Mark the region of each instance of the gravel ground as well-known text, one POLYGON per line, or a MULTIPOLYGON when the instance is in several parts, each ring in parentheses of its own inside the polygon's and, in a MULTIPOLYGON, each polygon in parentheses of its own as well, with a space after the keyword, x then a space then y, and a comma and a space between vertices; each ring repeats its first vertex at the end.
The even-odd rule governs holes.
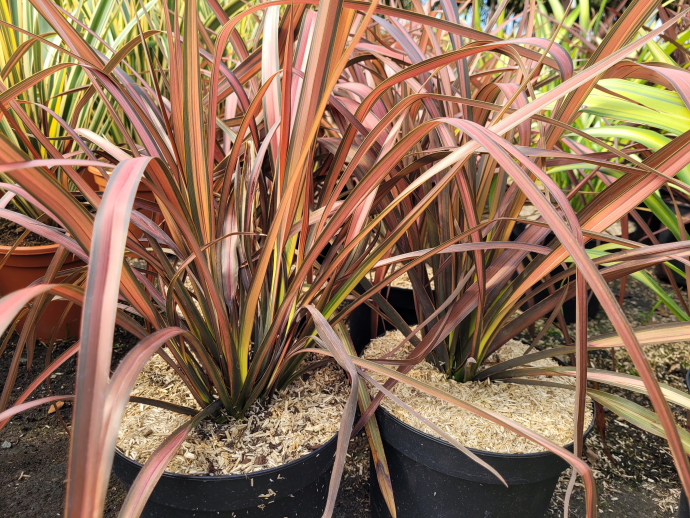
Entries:
MULTIPOLYGON (((586 459, 593 469, 598 488, 599 508, 602 516, 631 517, 676 517, 680 495, 680 485, 669 450, 662 439, 647 433, 606 411, 606 448, 599 432, 595 429, 586 442, 586 459)), ((690 366, 690 344, 686 342, 645 347, 645 352, 659 380, 681 390, 685 390, 685 375, 690 366)), ((657 300, 652 291, 632 279, 627 284, 623 308, 633 327, 676 320, 664 306, 654 309, 657 300)), ((563 516, 563 502, 570 474, 562 477, 551 507, 549 517, 563 516)), ((611 323, 602 312, 588 324, 590 337, 613 331, 611 323)), ((574 492, 570 517, 585 517, 583 486, 578 483, 574 492)), ((624 350, 618 350, 615 357, 616 369, 620 372, 638 374, 630 357, 624 350)), ((614 363, 610 351, 601 351, 592 355, 592 365, 598 368, 611 369, 614 363)), ((630 399, 643 406, 651 408, 648 397, 603 386, 599 388, 630 399)), ((549 332, 547 339, 551 345, 562 345, 563 339, 559 332, 549 332)), ((673 407, 679 422, 687 425, 687 416, 680 408, 673 407)), ((615 293, 619 293, 620 286, 617 282, 613 285, 615 293)), ((666 291, 672 293, 671 285, 665 285, 666 291)), ((574 327, 570 327, 571 335, 574 336, 574 327)))

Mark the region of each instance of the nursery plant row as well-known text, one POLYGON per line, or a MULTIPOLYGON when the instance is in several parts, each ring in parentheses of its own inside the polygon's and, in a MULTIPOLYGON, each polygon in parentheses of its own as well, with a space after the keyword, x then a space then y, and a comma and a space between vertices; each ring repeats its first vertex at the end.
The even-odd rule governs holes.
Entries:
MULTIPOLYGON (((689 256, 690 154, 690 15, 684 1, 450 2, 331 0, 200 0, 138 1, 0 0, 0 329, 4 332, 0 352, 13 358, 0 395, 0 431, 17 414, 41 405, 69 405, 71 417, 65 516, 102 517, 111 470, 130 488, 119 516, 331 517, 352 435, 365 429, 371 452, 371 511, 373 517, 544 517, 563 471, 573 467, 564 513, 576 480, 585 487, 587 517, 599 514, 595 475, 584 457, 584 438, 604 431, 604 410, 667 441, 683 491, 690 494, 690 435, 678 410, 690 410, 689 393, 661 382, 646 356, 651 347, 690 340, 689 256), (634 327, 621 308, 630 277, 651 290, 674 321, 634 327), (36 391, 73 358, 77 358, 76 391, 35 398, 36 391), (636 375, 593 367, 590 354, 623 349, 633 361, 636 375), (136 343, 111 370, 115 329, 134 335, 136 343), (604 313, 615 331, 602 336, 588 333, 588 318, 604 313), (648 397, 648 407, 620 395, 619 389, 648 397), (33 381, 19 390, 16 382, 25 369, 33 381)), ((679 503, 679 516, 688 516, 687 498, 679 503)))

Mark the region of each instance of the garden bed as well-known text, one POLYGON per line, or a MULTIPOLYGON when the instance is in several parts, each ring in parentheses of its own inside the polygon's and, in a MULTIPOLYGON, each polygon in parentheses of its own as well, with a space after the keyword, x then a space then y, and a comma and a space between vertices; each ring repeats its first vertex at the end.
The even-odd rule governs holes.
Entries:
MULTIPOLYGON (((632 426, 607 412, 607 443, 615 465, 607 458, 601 438, 595 430, 587 441, 587 460, 593 467, 598 484, 601 516, 675 518, 680 492, 680 486, 669 452, 663 441, 632 426)), ((61 409, 50 414, 46 406, 18 415, 0 434, 0 516, 39 518, 63 515, 63 508, 69 437, 62 423, 69 425, 72 408, 67 404, 61 409)), ((364 435, 360 434, 352 440, 335 516, 358 518, 369 517, 369 475, 368 444, 364 435)), ((683 377, 690 365, 686 364, 688 347, 686 343, 647 347, 648 354, 659 379, 679 389, 683 389, 683 377)), ((673 318, 662 307, 650 314, 656 300, 648 290, 634 281, 629 281, 624 308, 628 317, 636 327, 645 323, 669 321, 673 318)), ((50 383, 54 394, 72 393, 76 362, 72 359, 57 371, 50 383)), ((127 491, 123 484, 112 476, 104 516, 115 517, 127 491)), ((569 476, 564 475, 552 502, 549 518, 562 516, 563 502, 569 476)), ((584 517, 582 487, 578 484, 572 502, 571 517, 584 517)), ((120 332, 116 338, 115 364, 132 344, 132 338, 120 332)), ((590 323, 590 335, 611 331, 610 323, 602 316, 590 323)), ((632 372, 633 366, 628 356, 620 350, 616 358, 619 371, 632 372)), ((11 348, 0 359, 0 379, 5 379, 11 359, 11 348)), ((599 366, 610 367, 611 357, 607 350, 594 355, 593 360, 599 366)), ((22 369, 16 387, 25 388, 30 379, 22 369)), ((558 345, 560 337, 556 332, 549 332, 544 339, 558 345)), ((35 367, 42 365, 45 348, 39 345, 35 367)), ((634 401, 649 406, 644 397, 627 393, 634 401)), ((48 389, 43 385, 35 396, 48 396, 48 389)), ((685 423, 684 415, 678 411, 680 422, 685 423)), ((63 344, 57 354, 68 346, 63 344)))

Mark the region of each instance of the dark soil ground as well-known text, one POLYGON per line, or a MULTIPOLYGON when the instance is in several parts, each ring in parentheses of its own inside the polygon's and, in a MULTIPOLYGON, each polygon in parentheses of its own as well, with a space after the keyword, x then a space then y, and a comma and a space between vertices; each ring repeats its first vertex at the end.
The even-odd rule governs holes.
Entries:
MULTIPOLYGON (((680 486, 669 453, 662 440, 639 430, 607 413, 606 440, 610 456, 606 452, 600 436, 595 430, 587 440, 587 458, 597 478, 599 508, 602 516, 634 518, 676 517, 680 486)), ((68 427, 71 416, 70 405, 50 414, 45 406, 16 417, 0 434, 0 517, 39 518, 62 516, 69 440, 68 427)), ((352 442, 335 514, 339 518, 361 518, 369 516, 369 457, 366 437, 360 434, 352 442)), ((683 388, 683 378, 690 365, 690 346, 686 344, 673 344, 646 350, 660 379, 678 388, 683 388)), ((653 309, 657 299, 648 290, 633 281, 628 287, 624 309, 635 325, 672 319, 664 308, 653 309)), ((42 386, 36 396, 73 393, 75 362, 70 361, 53 376, 50 387, 42 386)), ((105 516, 109 518, 116 516, 125 494, 125 487, 113 475, 108 493, 105 516)), ((563 516, 563 501, 569 476, 566 472, 552 501, 548 517, 563 516)), ((571 504, 570 516, 584 517, 583 486, 578 482, 571 504)), ((133 342, 125 334, 118 334, 114 361, 115 365, 133 342)), ((589 324, 592 335, 610 331, 610 325, 603 314, 589 324)), ((0 382, 6 379, 13 350, 11 346, 0 359, 0 382)), ((635 372, 630 358, 619 352, 616 358, 618 371, 635 372)), ((596 365, 611 367, 611 353, 601 352, 592 359, 596 365)), ((27 386, 33 376, 26 373, 26 365, 22 365, 16 392, 27 386)), ((42 366, 46 347, 38 344, 34 372, 42 366)), ((562 344, 562 336, 556 331, 546 334, 552 345, 562 344)), ((636 402, 649 406, 645 397, 632 397, 636 402)), ((61 344, 54 357, 70 344, 61 344)), ((679 419, 684 423, 684 417, 679 413, 679 419)))
MULTIPOLYGON (((0 246, 12 246, 22 235, 26 229, 7 219, 0 219, 0 246)), ((37 234, 29 233, 24 239, 21 244, 21 246, 37 246, 53 244, 53 242, 37 234)), ((11 202, 7 208, 14 211, 17 210, 14 204, 11 202)))

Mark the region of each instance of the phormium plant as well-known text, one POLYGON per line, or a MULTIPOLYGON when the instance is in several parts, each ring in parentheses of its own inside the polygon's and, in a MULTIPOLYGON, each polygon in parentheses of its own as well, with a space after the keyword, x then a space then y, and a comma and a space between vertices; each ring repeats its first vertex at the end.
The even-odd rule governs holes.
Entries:
MULTIPOLYGON (((529 35, 508 40, 460 24, 456 6, 442 2, 445 19, 427 14, 421 4, 410 11, 359 1, 273 1, 246 8, 232 17, 214 0, 202 8, 196 0, 159 6, 160 26, 143 28, 117 49, 50 0, 30 0, 57 36, 46 37, 4 21, 3 28, 32 38, 12 52, 3 73, 7 78, 29 47, 50 49, 59 60, 0 91, 3 116, 0 172, 10 180, 1 186, 59 225, 54 227, 6 209, 0 215, 48 238, 88 263, 87 283, 38 284, 0 299, 0 323, 5 330, 19 310, 36 297, 61 296, 84 306, 80 341, 54 361, 9 408, 23 345, 21 340, 0 403, 3 422, 21 410, 69 396, 59 396, 26 402, 34 389, 72 355, 79 354, 66 508, 67 516, 97 516, 102 512, 118 429, 134 382, 149 358, 157 352, 176 370, 204 410, 166 440, 148 460, 124 503, 121 516, 136 516, 189 430, 203 418, 237 417, 303 372, 302 358, 309 352, 335 357, 349 375, 354 389, 340 426, 339 444, 326 513, 332 512, 358 395, 363 411, 362 426, 374 410, 357 381, 366 369, 390 377, 385 389, 401 381, 500 424, 562 456, 583 476, 588 491, 587 512, 596 516, 596 490, 590 468, 580 459, 584 405, 588 378, 648 392, 657 412, 648 427, 667 437, 686 491, 690 487, 689 440, 674 422, 666 400, 687 406, 689 401, 657 383, 639 344, 690 337, 687 324, 632 330, 606 282, 690 251, 685 243, 644 247, 600 234, 667 183, 686 188, 673 177, 688 165, 687 132, 677 136, 641 161, 593 136, 615 159, 559 150, 565 130, 586 137, 572 122, 602 77, 638 77, 681 88, 685 71, 623 61, 677 21, 679 16, 630 44, 658 2, 632 2, 585 66, 576 72, 570 56, 556 41, 529 35), (576 450, 574 454, 509 419, 463 402, 404 375, 412 365, 434 351, 452 377, 462 380, 544 374, 543 370, 511 369, 523 360, 481 371, 482 361, 510 338, 544 316, 556 317, 559 304, 574 293, 578 309, 577 335, 573 346, 536 355, 575 352, 577 366, 557 371, 578 377, 576 450), (369 361, 347 355, 345 320, 358 304, 373 303, 414 341, 414 333, 378 293, 407 270, 419 295, 424 332, 411 357, 394 371, 391 360, 369 361), (548 159, 610 168, 618 177, 576 213, 569 198, 548 176, 548 159), (73 86, 57 93, 71 100, 69 118, 44 110, 60 126, 36 124, 25 95, 65 70, 80 70, 73 86), (640 373, 639 381, 586 368, 589 348, 626 346, 640 373), (598 296, 618 334, 591 342, 585 330, 587 287, 598 296), (110 375, 114 325, 119 324, 142 340, 110 375), (537 285, 565 260, 574 266, 546 282, 555 292, 520 317, 511 318, 537 285), (527 199, 543 217, 511 242, 510 231, 527 199), (406 265, 359 295, 352 295, 371 270, 402 262, 406 265), (91 166, 109 182, 102 199, 76 169, 91 166), (593 257, 584 244, 591 238, 607 239, 626 250, 593 257), (435 293, 430 293, 420 265, 428 260, 435 267, 435 293), (140 181, 155 195, 156 204, 134 199, 140 181), (199 22, 199 10, 213 11, 212 30, 199 22), (520 272, 527 252, 543 256, 520 272), (164 225, 157 225, 141 211, 157 211, 164 225), (131 231, 130 221, 146 234, 141 239, 131 231), (87 130, 77 124, 95 121, 87 130), (152 50, 150 40, 164 43, 152 50)), ((634 404, 589 391, 591 396, 634 420, 634 404)), ((386 488, 386 469, 372 420, 368 425, 381 484, 386 488)))

